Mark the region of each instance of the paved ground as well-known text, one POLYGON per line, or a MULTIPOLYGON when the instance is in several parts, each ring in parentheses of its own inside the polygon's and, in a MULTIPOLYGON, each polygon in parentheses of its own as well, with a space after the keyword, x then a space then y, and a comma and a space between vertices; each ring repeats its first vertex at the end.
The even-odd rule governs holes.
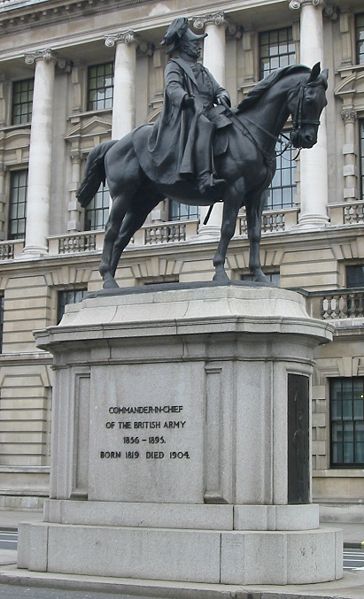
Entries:
MULTIPOLYGON (((112 599, 112 595, 108 593, 103 593, 84 591, 77 591, 57 589, 29 587, 30 586, 22 587, 14 587, 14 585, 0 585, 0 599, 112 599)), ((135 597, 124 595, 118 599, 136 599, 135 597)))

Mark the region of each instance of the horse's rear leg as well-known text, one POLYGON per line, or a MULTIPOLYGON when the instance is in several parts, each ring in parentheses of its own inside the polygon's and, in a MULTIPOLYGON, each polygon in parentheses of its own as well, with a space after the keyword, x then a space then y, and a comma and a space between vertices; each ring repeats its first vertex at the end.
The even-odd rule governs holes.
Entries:
POLYGON ((213 263, 215 268, 215 272, 213 280, 223 284, 228 282, 229 278, 226 273, 225 268, 225 262, 228 245, 235 232, 236 222, 240 206, 242 205, 244 184, 242 180, 240 180, 227 190, 224 200, 223 216, 220 239, 216 254, 213 259, 213 263))
POLYGON ((111 273, 114 278, 121 255, 123 251, 130 241, 135 232, 143 225, 146 218, 151 211, 164 197, 161 196, 155 199, 148 198, 148 200, 144 199, 145 204, 143 205, 137 202, 135 197, 135 207, 134 204, 132 209, 126 213, 116 239, 114 241, 111 259, 111 273))
POLYGON ((123 193, 113 199, 113 203, 105 229, 103 250, 99 270, 104 282, 104 288, 114 288, 118 286, 113 277, 111 265, 114 245, 120 229, 120 224, 123 220, 128 208, 130 200, 127 195, 123 193))

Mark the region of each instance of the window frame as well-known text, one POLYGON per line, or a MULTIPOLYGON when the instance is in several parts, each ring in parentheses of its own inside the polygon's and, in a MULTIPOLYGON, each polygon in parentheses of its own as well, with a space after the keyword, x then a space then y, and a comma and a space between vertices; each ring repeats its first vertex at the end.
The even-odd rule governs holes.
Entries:
POLYGON ((260 31, 258 35, 258 55, 259 75, 259 79, 262 79, 267 76, 273 71, 284 66, 295 64, 297 60, 297 55, 296 46, 293 35, 293 29, 292 25, 286 25, 288 26, 268 30, 260 31), (277 43, 278 52, 272 55, 269 49, 272 47, 273 43, 277 43), (281 44, 286 43, 287 47, 287 52, 279 52, 280 44, 281 44), (269 38, 275 34, 278 34, 278 42, 269 41, 269 38), (287 40, 280 40, 279 37, 284 31, 287 32, 287 40), (265 68, 263 61, 264 58, 269 59, 269 68, 265 68), (278 59, 278 66, 271 66, 271 59, 278 59), (268 43, 262 43, 263 36, 268 36, 268 43), (287 61, 281 59, 287 56, 287 57, 294 56, 293 61, 292 62, 289 57, 287 61), (267 56, 263 55, 263 48, 267 48, 267 56), (293 51, 288 50, 289 45, 292 45, 293 51))
POLYGON ((87 68, 87 84, 86 107, 87 112, 96 112, 102 110, 112 110, 113 106, 114 92, 114 63, 111 61, 89 65, 87 68), (112 81, 111 85, 107 85, 91 87, 90 83, 92 79, 97 79, 102 77, 106 78, 106 74, 100 75, 98 74, 98 70, 106 67, 111 66, 111 75, 112 81), (92 91, 96 92, 104 89, 104 96, 100 99, 91 100, 90 95, 92 91), (91 70, 96 68, 96 76, 90 76, 91 70), (106 90, 108 90, 111 89, 111 96, 106 98, 106 90), (103 105, 101 106, 97 105, 100 101, 103 105))
POLYGON ((84 215, 84 230, 87 231, 101 230, 105 229, 106 223, 108 219, 110 210, 110 195, 107 183, 105 185, 101 185, 99 189, 95 195, 92 199, 89 205, 85 208, 84 215), (100 213, 102 214, 101 222, 104 224, 97 226, 97 222, 97 218, 100 213), (101 199, 101 207, 96 206, 97 202, 100 197, 101 199), (92 223, 92 219, 96 219, 94 223, 92 223), (88 227, 88 223, 90 223, 90 227, 88 227), (93 228, 92 224, 96 224, 93 228))
POLYGON ((363 13, 359 13, 355 15, 355 61, 357 65, 364 65, 364 11, 363 13), (363 23, 359 28, 358 24, 358 19, 362 19, 363 23), (359 32, 363 34, 363 39, 359 39, 359 32), (360 52, 360 47, 363 43, 363 52, 360 52))
MULTIPOLYGON (((295 201, 297 190, 296 178, 297 170, 297 164, 295 160, 293 160, 293 155, 297 150, 291 147, 286 149, 284 153, 280 156, 277 156, 277 166, 275 174, 267 190, 267 197, 264 208, 265 211, 282 211, 291 209, 296 207, 296 203, 295 201), (275 179, 279 178, 281 183, 284 171, 289 171, 289 176, 291 183, 290 185, 277 185, 273 187, 275 179), (284 190, 289 190, 290 198, 290 203, 285 204, 283 200, 284 196, 284 190), (276 206, 273 201, 275 192, 280 193, 280 205, 276 206), (286 159, 289 164, 288 168, 280 168, 286 159), (289 153, 289 158, 283 158, 288 151, 289 153)), ((292 129, 287 129, 283 131, 288 137, 292 129)), ((281 144, 277 143, 276 151, 281 151, 281 144)))
POLYGON ((11 125, 13 126, 30 125, 32 118, 33 106, 34 84, 34 77, 13 81, 12 80, 11 91, 11 125), (14 111, 15 106, 23 106, 28 104, 28 110, 23 114, 26 116, 26 120, 22 120, 22 112, 20 115, 20 121, 16 122, 14 111), (24 92, 28 93, 31 92, 31 100, 28 99, 26 102, 14 102, 17 93, 22 93, 24 92), (24 90, 17 92, 15 87, 22 84, 32 82, 31 89, 24 90))
MULTIPOLYGON (((345 462, 344 459, 345 440, 344 433, 344 426, 341 427, 343 436, 341 441, 342 447, 342 452, 343 460, 339 462, 333 459, 335 451, 334 448, 334 443, 340 443, 335 441, 334 440, 334 432, 333 430, 335 422, 333 418, 333 410, 334 396, 333 387, 335 383, 341 382, 341 391, 345 381, 351 381, 352 391, 351 400, 352 408, 352 412, 354 415, 354 384, 356 381, 360 381, 362 386, 362 391, 361 398, 364 404, 364 377, 362 376, 355 377, 333 377, 329 379, 329 409, 330 455, 330 469, 336 469, 340 470, 349 469, 364 469, 364 454, 362 462, 349 461, 345 462)), ((347 422, 352 422, 353 424, 352 442, 353 448, 353 455, 355 459, 356 438, 355 437, 355 424, 356 420, 354 418, 345 420, 343 416, 341 420, 337 420, 343 425, 347 422)), ((357 421, 363 423, 363 429, 364 427, 364 405, 363 405, 362 411, 363 415, 362 419, 357 421)), ((341 410, 342 416, 343 414, 343 404, 341 410)))
POLYGON ((199 210, 199 206, 189 205, 180 203, 174 200, 169 200, 168 211, 168 217, 169 221, 175 221, 182 222, 189 221, 198 220, 200 215, 199 210), (172 207, 178 208, 178 216, 172 216, 173 210, 172 212, 172 207), (182 214, 183 210, 186 214, 182 214))
MULTIPOLYGON (((345 264, 345 288, 348 289, 362 289, 364 286, 364 260, 361 262, 359 262, 355 264, 351 263, 349 263, 345 264), (349 284, 348 278, 349 279, 348 273, 348 269, 358 269, 361 268, 363 272, 363 283, 359 283, 358 285, 349 284)), ((354 277, 352 278, 355 278, 355 274, 354 277)))
POLYGON ((7 240, 16 240, 25 239, 26 231, 26 221, 28 184, 28 168, 23 168, 21 169, 11 170, 9 174, 10 175, 9 180, 8 206, 7 231, 7 240), (13 184, 15 177, 26 173, 26 185, 20 185, 16 187, 13 184), (16 193, 16 199, 19 200, 19 190, 25 189, 25 197, 24 201, 14 203, 13 201, 16 193), (13 206, 18 206, 17 211, 17 217, 12 217, 13 206), (19 217, 19 206, 24 206, 22 216, 19 217), (16 232, 12 231, 13 227, 12 226, 13 223, 17 223, 16 227, 16 232), (23 227, 18 226, 21 222, 25 223, 23 227), (19 228, 23 231, 19 234, 19 228))
POLYGON ((360 199, 364 202, 364 115, 363 118, 359 118, 359 157, 358 155, 359 161, 359 170, 360 184, 359 182, 360 190, 360 199))

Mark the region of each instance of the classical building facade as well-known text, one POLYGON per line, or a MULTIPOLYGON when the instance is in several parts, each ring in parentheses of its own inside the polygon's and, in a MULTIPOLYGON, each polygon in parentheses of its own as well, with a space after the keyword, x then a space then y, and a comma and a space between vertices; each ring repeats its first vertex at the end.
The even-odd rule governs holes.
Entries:
MULTIPOLYGON (((66 303, 80 300, 86 292, 101 288, 98 266, 109 205, 108 189, 101 188, 87 210, 80 209, 75 197, 88 153, 97 143, 124 135, 135 126, 157 119, 163 100, 163 73, 166 57, 159 44, 167 25, 177 16, 187 15, 196 31, 206 31, 202 61, 231 94, 233 106, 266 74, 281 66, 298 62, 311 66, 318 61, 330 70, 327 107, 322 118, 318 144, 295 158, 288 150, 280 158, 263 217, 262 261, 267 274, 282 287, 302 290, 312 315, 335 324, 335 342, 319 349, 313 383, 313 444, 314 500, 324 503, 360 503, 364 495, 364 10, 362 0, 325 1, 321 0, 184 0, 1 0, 0 9, 0 506, 38 507, 48 492, 52 374, 50 355, 35 348, 32 331, 58 323, 66 303)), ((211 256, 216 243, 221 217, 219 206, 215 206, 208 225, 203 225, 204 211, 165 201, 155 209, 126 251, 116 276, 121 287, 161 282, 208 280, 212 275, 211 256)), ((233 280, 248 276, 248 246, 245 217, 242 210, 228 254, 228 271, 233 280)))

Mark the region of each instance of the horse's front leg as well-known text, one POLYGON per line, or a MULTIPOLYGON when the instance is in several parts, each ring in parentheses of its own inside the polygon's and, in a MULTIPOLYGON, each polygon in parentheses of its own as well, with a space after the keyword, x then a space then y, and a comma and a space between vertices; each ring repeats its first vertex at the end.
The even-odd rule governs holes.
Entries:
POLYGON ((223 216, 220 239, 216 254, 213 259, 213 263, 215 268, 215 273, 213 279, 215 281, 223 284, 229 282, 229 278, 226 273, 225 268, 225 262, 228 245, 235 232, 236 222, 239 210, 242 204, 243 196, 242 189, 241 191, 236 184, 226 192, 224 199, 223 216))
POLYGON ((257 282, 265 282, 269 283, 269 280, 263 272, 261 267, 260 256, 261 224, 262 213, 265 201, 265 195, 264 193, 256 198, 251 198, 249 202, 247 202, 246 211, 248 236, 250 243, 249 268, 253 276, 253 280, 257 282))

